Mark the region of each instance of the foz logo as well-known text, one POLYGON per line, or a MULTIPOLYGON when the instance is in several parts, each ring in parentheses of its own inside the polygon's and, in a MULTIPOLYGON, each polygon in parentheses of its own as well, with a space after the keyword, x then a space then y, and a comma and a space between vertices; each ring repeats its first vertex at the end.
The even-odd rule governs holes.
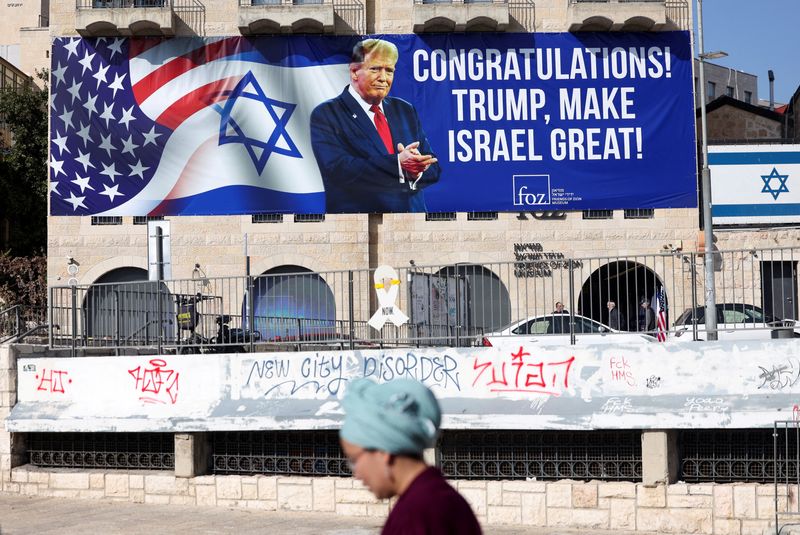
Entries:
POLYGON ((532 206, 549 205, 551 201, 550 196, 550 175, 513 175, 512 179, 513 183, 513 204, 516 206, 532 206))

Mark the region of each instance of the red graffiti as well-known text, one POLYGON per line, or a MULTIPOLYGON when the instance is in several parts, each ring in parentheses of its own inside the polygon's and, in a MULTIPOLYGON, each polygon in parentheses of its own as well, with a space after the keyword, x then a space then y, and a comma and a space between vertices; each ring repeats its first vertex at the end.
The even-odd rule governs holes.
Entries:
POLYGON ((635 378, 625 357, 612 356, 610 359, 609 364, 611 371, 611 378, 615 381, 625 382, 630 386, 635 386, 636 384, 635 378))
POLYGON ((796 404, 794 404, 792 410, 792 419, 795 423, 796 422, 800 421, 800 407, 796 404))
POLYGON ((528 358, 532 355, 521 346, 518 351, 510 353, 511 360, 498 363, 492 361, 480 362, 477 356, 473 365, 473 370, 480 370, 471 385, 475 386, 487 370, 491 369, 490 376, 485 377, 485 384, 491 392, 515 392, 542 393, 557 396, 561 395, 561 388, 565 389, 569 388, 569 374, 571 366, 575 359, 574 355, 567 360, 551 362, 538 361, 528 358))
POLYGON ((154 359, 149 361, 153 368, 143 368, 139 366, 127 372, 136 380, 135 389, 143 394, 139 399, 147 403, 153 403, 166 404, 168 400, 171 404, 175 404, 178 396, 179 380, 179 373, 173 370, 164 368, 167 364, 165 360, 161 359, 154 359))
MULTIPOLYGON (((53 393, 65 393, 65 383, 64 379, 68 372, 61 370, 49 370, 42 368, 41 376, 37 374, 35 377, 39 382, 38 383, 37 390, 53 393)), ((72 380, 67 378, 66 384, 71 384, 72 380)))

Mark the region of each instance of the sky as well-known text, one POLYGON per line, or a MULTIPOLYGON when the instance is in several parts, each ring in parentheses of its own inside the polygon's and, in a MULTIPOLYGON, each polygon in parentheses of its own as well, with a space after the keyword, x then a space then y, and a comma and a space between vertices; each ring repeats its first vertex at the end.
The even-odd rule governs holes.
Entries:
MULTIPOLYGON (((703 31, 705 52, 722 50, 728 53, 728 57, 711 61, 716 64, 742 71, 758 76, 758 97, 762 100, 769 100, 768 70, 772 69, 775 75, 775 103, 787 103, 800 84, 800 0, 703 0, 703 31)), ((694 5, 696 11, 696 0, 690 0, 694 5)), ((695 15, 695 32, 697 20, 695 15)))

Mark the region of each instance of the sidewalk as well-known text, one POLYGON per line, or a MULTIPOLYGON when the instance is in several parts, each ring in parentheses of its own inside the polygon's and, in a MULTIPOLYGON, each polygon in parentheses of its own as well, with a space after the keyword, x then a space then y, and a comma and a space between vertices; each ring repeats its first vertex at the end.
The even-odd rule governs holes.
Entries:
MULTIPOLYGON (((338 516, 328 514, 253 511, 203 507, 139 504, 107 501, 33 497, 5 494, 0 494, 0 535, 71 535, 214 535, 218 534, 319 535, 379 535, 383 519, 338 516)), ((567 530, 556 528, 491 527, 484 527, 485 534, 512 535, 609 534, 595 530, 567 530)), ((625 535, 621 532, 612 532, 616 535, 625 535)))

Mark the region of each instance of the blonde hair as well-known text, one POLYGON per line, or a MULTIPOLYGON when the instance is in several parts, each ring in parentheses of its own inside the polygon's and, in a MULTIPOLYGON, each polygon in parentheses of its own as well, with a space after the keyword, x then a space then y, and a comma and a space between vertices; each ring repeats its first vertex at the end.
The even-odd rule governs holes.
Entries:
POLYGON ((382 52, 388 55, 396 62, 399 56, 399 53, 396 45, 388 41, 380 39, 371 38, 360 41, 354 46, 351 57, 351 63, 356 64, 362 64, 367 55, 376 51, 382 52))

